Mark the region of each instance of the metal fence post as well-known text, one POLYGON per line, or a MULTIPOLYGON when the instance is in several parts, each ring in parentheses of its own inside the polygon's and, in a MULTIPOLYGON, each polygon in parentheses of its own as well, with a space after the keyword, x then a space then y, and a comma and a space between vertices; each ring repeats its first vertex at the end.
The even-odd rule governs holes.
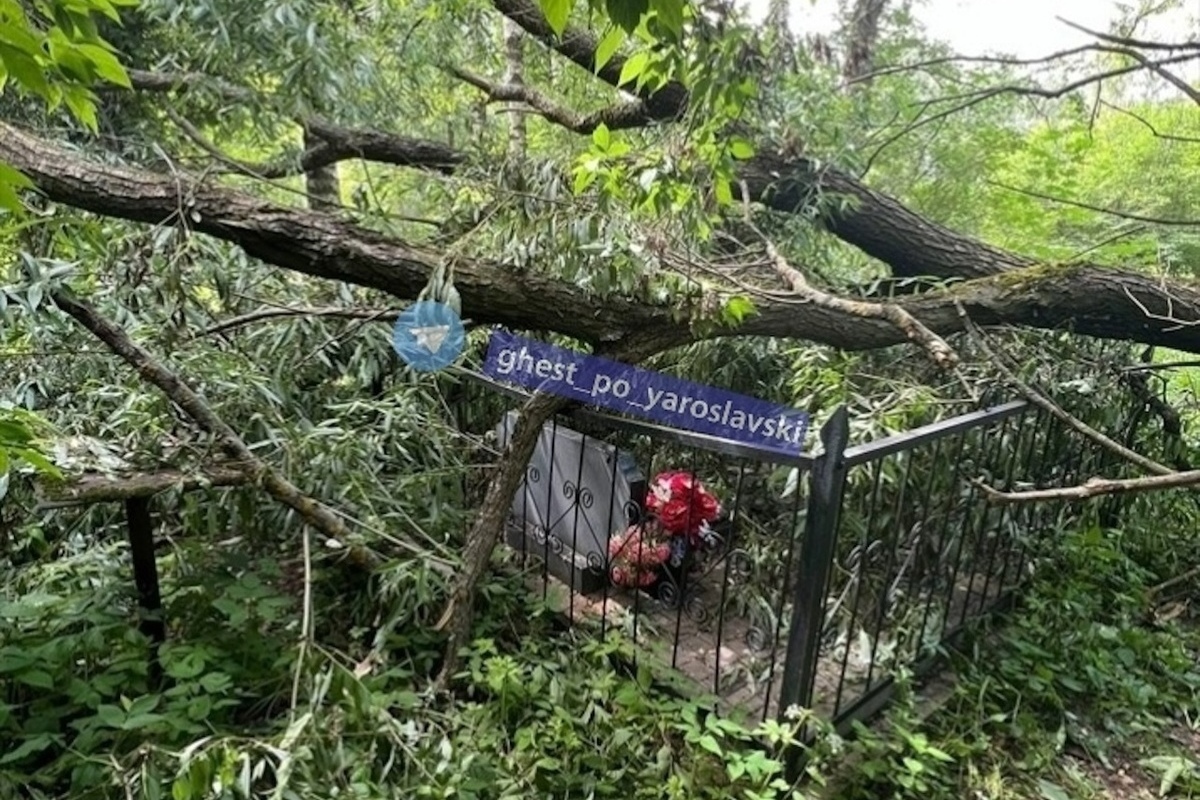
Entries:
MULTIPOLYGON (((840 406, 822 428, 820 436, 824 452, 816 458, 809 479, 810 490, 803 541, 793 581, 793 604, 779 704, 780 719, 791 705, 812 708, 812 698, 820 651, 820 637, 824 625, 825 597, 834 558, 838 521, 846 480, 847 471, 843 456, 849 439, 848 413, 845 406, 840 406)), ((789 759, 789 772, 797 765, 793 754, 789 759)))
POLYGON ((157 687, 162 675, 161 667, 158 657, 159 648, 165 639, 165 623, 160 592, 149 497, 132 497, 125 500, 128 536, 138 597, 140 622, 138 629, 151 640, 149 667, 149 676, 151 684, 157 687))

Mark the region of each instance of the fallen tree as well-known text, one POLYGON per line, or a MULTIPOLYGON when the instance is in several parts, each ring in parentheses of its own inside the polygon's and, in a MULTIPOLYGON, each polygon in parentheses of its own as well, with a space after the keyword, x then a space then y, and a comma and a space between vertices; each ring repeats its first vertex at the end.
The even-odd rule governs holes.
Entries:
MULTIPOLYGON (((894 200, 878 195, 845 175, 828 169, 820 175, 873 199, 870 206, 846 213, 836 232, 885 261, 899 265, 898 274, 915 275, 915 263, 929 263, 927 274, 957 274, 959 259, 989 273, 894 302, 933 332, 943 335, 963 330, 957 303, 979 324, 1065 329, 1092 336, 1165 346, 1200 353, 1200 291, 1140 273, 1086 264, 1040 265, 993 249, 921 219, 894 200), (890 230, 910 230, 908 240, 889 239, 890 230)), ((312 276, 378 289, 402 300, 416 298, 443 254, 368 229, 334 213, 280 206, 249 193, 181 173, 168 174, 98 163, 6 123, 0 123, 0 159, 23 171, 49 200, 102 215, 157 225, 174 225, 229 241, 264 262, 312 276)), ((907 341, 905 330, 885 320, 860 316, 780 292, 756 299, 757 313, 737 327, 720 327, 698 334, 669 307, 626 296, 595 296, 569 283, 528 271, 517 272, 498 262, 456 262, 455 272, 465 314, 475 322, 562 333, 595 345, 637 338, 641 350, 654 352, 685 344, 701 336, 775 336, 801 339, 851 350, 876 349, 907 341)))
MULTIPOLYGON (((517 269, 498 260, 454 258, 453 273, 465 315, 475 323, 564 334, 592 345, 597 351, 633 361, 708 337, 774 336, 820 343, 848 350, 871 350, 913 340, 946 364, 954 362, 936 338, 963 330, 967 323, 1061 330, 1200 353, 1200 292, 1194 286, 1161 280, 1133 265, 1121 270, 1089 263, 1047 264, 985 244, 926 218, 800 147, 773 147, 761 142, 754 155, 738 163, 735 185, 745 203, 788 214, 813 211, 822 197, 837 196, 848 201, 819 216, 823 230, 884 264, 897 277, 933 277, 946 281, 927 291, 879 303, 834 294, 815 287, 803 267, 772 248, 775 283, 755 287, 755 312, 737 325, 698 325, 690 310, 744 291, 735 274, 709 282, 699 303, 653 302, 640 294, 596 294, 535 270, 517 269)), ((17 126, 0 122, 0 159, 22 171, 49 201, 107 217, 181 228, 227 241, 265 263, 313 277, 373 288, 404 302, 417 297, 448 258, 444 251, 371 230, 322 203, 314 209, 288 207, 221 183, 222 172, 202 175, 100 163, 17 126)), ((267 178, 313 173, 355 159, 450 175, 472 162, 469 155, 444 144, 371 129, 354 129, 314 115, 287 114, 305 133, 305 150, 298 158, 253 164, 227 157, 180 116, 167 110, 184 135, 232 172, 267 178)), ((544 398, 526 407, 520 432, 501 458, 484 502, 467 537, 464 570, 456 577, 440 627, 451 635, 443 679, 453 676, 454 650, 468 636, 474 588, 483 572, 540 425, 561 403, 544 398)), ((686 114, 690 100, 687 88, 673 81, 589 114, 577 113, 526 82, 502 83, 459 68, 451 72, 490 100, 516 103, 573 133, 588 134, 601 124, 624 129, 672 123, 686 114)), ((598 40, 588 32, 570 28, 557 36, 531 0, 494 0, 493 7, 546 47, 615 89, 629 61, 617 53, 596 71, 598 40)), ((258 96, 250 89, 191 72, 173 74, 133 70, 129 78, 135 92, 209 91, 240 101, 258 96)), ((298 496, 286 479, 263 466, 255 471, 279 484, 275 497, 299 510, 316 511, 316 525, 341 535, 342 523, 327 509, 298 496)), ((851 76, 863 80, 871 60, 870 41, 856 41, 851 76)), ((883 3, 869 2, 871 16, 856 35, 873 37, 883 3)), ((222 434, 228 451, 242 457, 244 446, 231 430, 222 434)), ((676 253, 672 258, 683 263, 698 256, 676 253)))

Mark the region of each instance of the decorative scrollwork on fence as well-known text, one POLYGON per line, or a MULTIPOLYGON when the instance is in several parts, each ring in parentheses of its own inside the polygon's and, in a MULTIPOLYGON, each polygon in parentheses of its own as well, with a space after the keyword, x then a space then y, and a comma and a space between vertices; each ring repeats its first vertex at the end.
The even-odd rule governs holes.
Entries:
POLYGON ((631 525, 635 525, 640 524, 643 520, 643 510, 641 504, 636 501, 631 499, 626 501, 623 505, 623 509, 625 516, 626 524, 631 525))
POLYGON ((670 608, 674 608, 679 599, 679 589, 673 580, 665 579, 660 582, 656 588, 657 597, 670 608))
POLYGON ((760 628, 755 626, 750 626, 746 631, 743 638, 746 645, 754 652, 761 652, 767 649, 768 643, 770 638, 766 632, 760 628))
POLYGON ((728 564, 730 578, 744 578, 751 575, 753 568, 753 560, 749 553, 742 549, 736 549, 730 551, 726 556, 728 564))
POLYGON ((700 591, 694 590, 688 592, 684 602, 684 610, 687 615, 699 625, 704 625, 710 620, 711 614, 700 591))

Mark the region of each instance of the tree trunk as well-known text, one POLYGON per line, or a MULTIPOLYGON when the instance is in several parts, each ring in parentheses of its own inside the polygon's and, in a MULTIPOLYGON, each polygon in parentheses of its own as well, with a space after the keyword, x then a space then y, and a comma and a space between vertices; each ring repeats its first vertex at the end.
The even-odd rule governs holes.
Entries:
MULTIPOLYGON (((1200 354, 1200 291, 1147 275, 1099 266, 1043 266, 952 232, 839 173, 826 170, 820 180, 861 199, 860 209, 831 218, 827 225, 838 236, 886 262, 899 275, 971 276, 975 279, 896 302, 938 335, 963 330, 956 303, 961 302, 976 323, 1065 329, 1101 338, 1131 340, 1200 354)), ((309 275, 379 289, 399 298, 416 298, 441 256, 330 214, 282 207, 244 192, 211 186, 182 174, 166 175, 97 163, 0 122, 0 159, 23 171, 50 200, 103 215, 155 224, 178 223, 180 206, 188 209, 189 228, 236 244, 262 261, 309 275)), ((598 345, 636 338, 646 347, 661 350, 695 341, 698 336, 765 335, 808 340, 850 350, 876 349, 906 341, 904 333, 887 321, 860 317, 833 309, 781 299, 755 298, 756 312, 736 328, 714 327, 699 334, 669 308, 621 296, 599 296, 535 272, 517 272, 495 262, 458 260, 454 281, 475 323, 562 333, 598 345)), ((783 182, 767 202, 784 208, 804 190, 799 181, 783 182)), ((780 160, 772 163, 813 185, 814 173, 808 159, 780 160)), ((772 164, 763 157, 748 165, 763 192, 772 164)))
POLYGON ((843 76, 847 83, 861 87, 866 86, 871 81, 867 77, 874 67, 874 54, 879 32, 879 23, 887 4, 887 0, 856 0, 851 16, 848 49, 843 68, 843 76))
POLYGON ((496 469, 478 513, 467 536, 462 569, 453 581, 448 602, 437 627, 448 634, 444 661, 437 682, 442 689, 446 688, 456 672, 459 660, 459 650, 469 642, 476 592, 505 526, 512 501, 526 472, 526 467, 533 453, 545 422, 558 410, 566 405, 566 401, 553 395, 537 395, 529 400, 519 413, 508 445, 496 463, 496 469))
MULTIPOLYGON (((309 208, 316 210, 330 210, 338 208, 341 204, 337 163, 319 166, 306 172, 305 177, 309 208)), ((304 133, 304 151, 311 151, 323 145, 323 140, 306 127, 304 133)))

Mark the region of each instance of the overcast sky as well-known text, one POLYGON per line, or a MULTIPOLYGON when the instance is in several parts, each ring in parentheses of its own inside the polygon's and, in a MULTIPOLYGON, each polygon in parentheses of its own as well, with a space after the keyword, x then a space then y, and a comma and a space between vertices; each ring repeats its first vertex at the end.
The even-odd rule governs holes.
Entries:
MULTIPOLYGON (((948 42, 962 55, 977 55, 987 52, 1006 52, 1022 57, 1036 57, 1088 42, 1089 37, 1057 21, 1055 17, 1060 16, 1089 28, 1106 31, 1119 14, 1117 0, 916 0, 915 14, 933 36, 948 42)), ((828 32, 838 4, 836 0, 792 0, 793 27, 799 34, 805 31, 828 32)), ((1140 29, 1143 34, 1165 34, 1177 39, 1196 38, 1200 33, 1192 24, 1200 13, 1200 0, 1189 0, 1183 5, 1191 7, 1152 28, 1140 29)), ((768 0, 745 0, 755 15, 765 12, 768 0)))

